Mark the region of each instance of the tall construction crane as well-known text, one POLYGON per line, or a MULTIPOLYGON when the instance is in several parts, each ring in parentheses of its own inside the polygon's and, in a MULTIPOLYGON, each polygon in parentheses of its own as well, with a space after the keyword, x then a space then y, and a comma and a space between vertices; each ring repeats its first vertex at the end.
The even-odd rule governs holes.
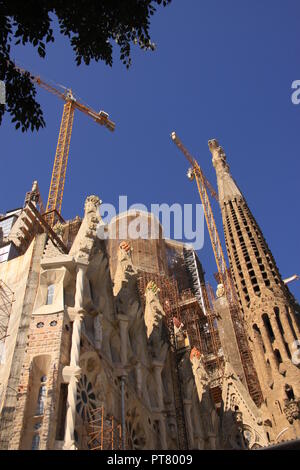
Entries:
MULTIPOLYGON (((195 179, 202 204, 213 250, 217 266, 220 282, 223 284, 235 332, 245 376, 250 394, 257 405, 261 403, 262 396, 259 384, 245 332, 243 327, 240 309, 236 297, 229 269, 227 267, 222 247, 216 225, 207 190, 208 189, 213 197, 218 201, 218 197, 216 192, 205 176, 197 161, 189 152, 174 131, 171 135, 172 140, 185 156, 190 163, 191 167, 188 171, 187 175, 191 180, 195 179)), ((211 318, 209 314, 208 320, 211 318)))
MULTIPOLYGON (((32 82, 37 84, 41 87, 65 101, 57 145, 53 167, 46 209, 44 217, 50 226, 54 225, 58 219, 61 212, 62 201, 64 189, 66 173, 73 122, 75 109, 77 109, 93 119, 97 123, 106 127, 113 132, 115 128, 115 123, 110 120, 108 114, 102 110, 98 113, 88 106, 78 101, 74 96, 71 89, 65 89, 63 93, 58 87, 48 84, 38 76, 30 74, 30 78, 32 82)), ((24 74, 29 72, 20 67, 16 66, 17 70, 24 74)))
POLYGON ((171 137, 173 141, 185 156, 192 167, 188 171, 187 176, 191 181, 195 178, 203 207, 206 221, 217 266, 219 274, 222 280, 227 271, 227 268, 225 259, 219 236, 216 225, 207 190, 209 190, 213 198, 218 201, 218 197, 216 192, 208 180, 194 157, 189 152, 174 131, 172 132, 171 137))

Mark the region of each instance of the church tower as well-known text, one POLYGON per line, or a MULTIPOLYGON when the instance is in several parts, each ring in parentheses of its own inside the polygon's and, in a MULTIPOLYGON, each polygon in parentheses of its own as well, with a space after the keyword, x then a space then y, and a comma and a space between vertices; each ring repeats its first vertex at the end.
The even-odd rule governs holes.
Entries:
POLYGON ((297 348, 300 337, 299 332, 299 321, 296 316, 291 296, 281 277, 274 259, 261 230, 251 212, 243 195, 231 175, 224 151, 213 138, 208 143, 217 177, 219 199, 222 215, 226 245, 232 276, 245 324, 250 348, 257 371, 264 400, 261 409, 265 427, 271 441, 277 441, 296 438, 300 436, 300 364, 297 348))

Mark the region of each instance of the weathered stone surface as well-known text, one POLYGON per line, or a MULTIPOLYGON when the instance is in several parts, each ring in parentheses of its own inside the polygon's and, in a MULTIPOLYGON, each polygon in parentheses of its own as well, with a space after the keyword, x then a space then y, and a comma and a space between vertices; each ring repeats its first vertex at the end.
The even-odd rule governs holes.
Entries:
MULTIPOLYGON (((299 437, 299 415, 296 409, 300 394, 300 369, 293 359, 293 353, 296 349, 296 341, 300 339, 299 330, 295 313, 295 305, 287 288, 283 282, 271 252, 256 221, 249 208, 242 194, 231 175, 224 151, 215 139, 208 142, 212 155, 212 161, 216 171, 226 244, 231 271, 243 319, 263 398, 260 411, 267 430, 269 440, 276 442, 281 439, 288 439, 299 437)), ((232 357, 232 346, 228 346, 228 357, 232 357)))
MULTIPOLYGON (((191 349, 186 327, 166 303, 160 303, 158 286, 153 282, 148 283, 143 299, 138 290, 137 281, 139 273, 133 262, 131 244, 124 240, 118 247, 115 277, 111 280, 109 259, 104 241, 97 237, 97 225, 102 222, 98 211, 100 200, 96 195, 86 199, 84 216, 67 255, 61 254, 50 241, 45 248, 46 235, 37 235, 25 253, 0 269, 15 288, 17 295, 9 327, 10 337, 7 341, 7 372, 1 364, 2 400, 2 420, 0 424, 1 449, 86 449, 99 446, 99 426, 103 423, 102 449, 121 448, 121 427, 123 413, 125 418, 126 447, 130 449, 178 449, 180 425, 185 427, 189 449, 252 448, 264 446, 283 437, 299 435, 299 411, 298 368, 292 364, 285 347, 293 340, 297 326, 277 271, 278 283, 267 286, 260 281, 260 295, 253 291, 247 304, 243 291, 239 290, 249 341, 264 395, 264 402, 258 410, 248 393, 223 288, 219 286, 215 307, 226 361, 224 373, 217 376, 222 396, 221 408, 217 409, 211 391, 216 378, 206 366, 199 350, 191 349), (181 348, 177 358, 179 362, 180 396, 175 394, 174 361, 166 320, 174 327, 176 339, 181 348), (262 318, 263 312, 268 314, 274 337, 268 340, 268 330, 262 318), (184 422, 179 423, 178 402, 182 407, 184 422), (278 324, 275 308, 279 308, 282 327, 278 324), (279 364, 277 349, 283 361, 279 364)), ((226 173, 220 193, 226 204, 232 198, 243 201, 242 195, 231 178, 224 154, 216 145, 213 163, 226 173)), ((66 226, 56 226, 57 235, 65 237, 66 226)), ((250 287, 249 272, 245 277, 250 292, 250 287)), ((238 256, 242 256, 242 248, 238 246, 238 256)), ((268 275, 273 273, 269 263, 268 275)), ((237 234, 232 236, 237 245, 237 234)), ((245 216, 250 224, 248 212, 245 216)))

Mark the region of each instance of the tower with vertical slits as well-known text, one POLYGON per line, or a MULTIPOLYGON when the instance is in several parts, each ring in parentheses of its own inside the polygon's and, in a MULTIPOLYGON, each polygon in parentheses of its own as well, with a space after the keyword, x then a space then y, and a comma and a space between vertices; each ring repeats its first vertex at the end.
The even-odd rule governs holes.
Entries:
POLYGON ((222 216, 227 250, 232 276, 245 323, 249 344, 257 371, 264 400, 261 406, 264 418, 264 424, 271 440, 277 441, 300 437, 300 372, 299 355, 296 350, 299 345, 299 321, 296 315, 290 293, 284 284, 274 259, 261 230, 250 210, 244 197, 231 175, 225 153, 216 140, 209 140, 209 147, 212 154, 212 160, 217 177, 219 200, 222 216))

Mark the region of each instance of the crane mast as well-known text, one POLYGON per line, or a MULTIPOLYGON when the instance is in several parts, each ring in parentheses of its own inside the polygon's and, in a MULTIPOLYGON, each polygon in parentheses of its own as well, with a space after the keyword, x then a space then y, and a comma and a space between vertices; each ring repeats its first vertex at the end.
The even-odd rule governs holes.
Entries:
POLYGON ((249 392, 255 403, 259 405, 262 400, 262 394, 255 369, 252 356, 250 351, 246 334, 244 330, 241 312, 238 304, 229 269, 227 267, 223 251, 208 195, 207 188, 213 197, 218 201, 218 196, 205 176, 199 165, 195 159, 184 146, 174 131, 171 136, 173 141, 185 156, 191 165, 191 169, 188 173, 188 178, 196 180, 197 187, 204 210, 205 217, 215 258, 219 276, 219 280, 223 285, 235 333, 240 355, 249 392))
MULTIPOLYGON (((104 126, 112 132, 115 128, 115 123, 110 120, 109 116, 106 112, 102 111, 98 113, 88 106, 80 102, 74 97, 71 88, 63 92, 55 86, 49 84, 38 76, 30 75, 30 80, 38 85, 42 88, 65 101, 56 150, 51 179, 46 209, 44 217, 50 226, 54 226, 60 216, 62 204, 68 159, 75 109, 77 109, 92 118, 97 123, 104 126)), ((15 66, 20 73, 25 74, 30 73, 21 67, 15 66)))
POLYGON ((183 144, 175 132, 172 132, 171 137, 173 141, 185 156, 191 165, 191 171, 187 172, 190 180, 195 178, 198 190, 203 207, 206 221, 214 254, 218 271, 222 279, 227 270, 226 262, 220 240, 210 202, 207 189, 208 188, 212 196, 218 201, 218 197, 216 192, 205 176, 202 170, 194 157, 189 152, 183 144))

